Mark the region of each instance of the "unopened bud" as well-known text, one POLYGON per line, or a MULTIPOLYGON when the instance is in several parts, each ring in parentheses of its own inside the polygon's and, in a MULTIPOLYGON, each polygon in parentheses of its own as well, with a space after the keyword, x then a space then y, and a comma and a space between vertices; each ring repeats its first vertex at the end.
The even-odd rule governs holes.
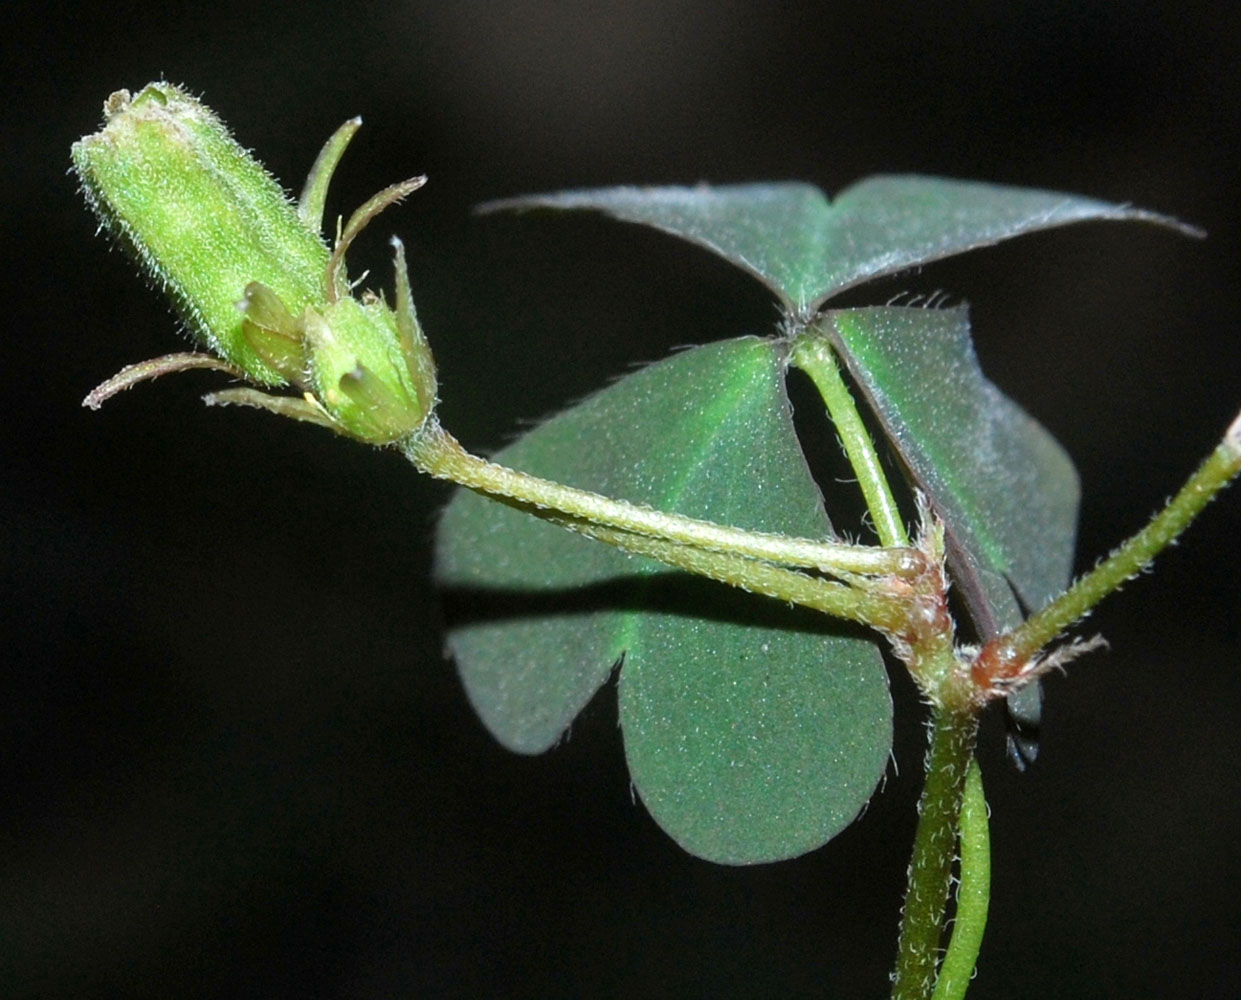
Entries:
POLYGON ((148 85, 134 97, 122 90, 107 100, 105 128, 73 145, 73 161, 87 199, 101 221, 175 303, 197 341, 251 381, 263 387, 295 386, 303 397, 277 399, 243 389, 216 394, 215 402, 244 402, 331 426, 340 432, 373 443, 388 443, 409 435, 422 425, 435 403, 435 366, 416 320, 402 253, 398 247, 396 309, 371 292, 354 298, 343 269, 344 250, 373 217, 423 183, 421 178, 395 185, 372 198, 350 219, 334 249, 317 232, 330 175, 360 122, 348 121, 329 141, 314 168, 300 206, 290 201, 277 183, 203 104, 175 86, 162 82, 148 85))

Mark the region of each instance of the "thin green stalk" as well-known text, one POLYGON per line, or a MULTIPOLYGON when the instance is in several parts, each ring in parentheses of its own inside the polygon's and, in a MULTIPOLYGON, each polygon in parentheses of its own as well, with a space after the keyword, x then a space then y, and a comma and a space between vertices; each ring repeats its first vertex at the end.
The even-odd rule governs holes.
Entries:
MULTIPOLYGON (((930 748, 902 919, 892 994, 894 1000, 928 1000, 957 1000, 965 994, 985 929, 990 883, 989 834, 980 772, 973 756, 977 730, 977 711, 953 682, 951 639, 945 649, 928 652, 934 660, 946 659, 945 669, 936 672, 930 748), (937 985, 937 969, 958 838, 961 846, 961 882, 953 934, 937 985)), ((802 332, 795 344, 792 361, 811 377, 822 396, 857 478, 878 536, 884 546, 909 545, 908 536, 877 453, 842 374, 828 338, 818 330, 802 332)))
POLYGON ((951 939, 941 965, 932 1000, 961 1000, 965 995, 973 975, 986 926, 990 892, 990 850, 988 813, 979 766, 975 758, 969 765, 959 823, 960 855, 957 900, 951 939))
POLYGON ((909 539, 874 446, 847 385, 842 376, 829 340, 818 330, 810 329, 800 333, 794 344, 792 362, 813 380, 825 403, 830 417, 839 435, 849 461, 856 474, 876 531, 882 545, 888 547, 909 546, 909 539))
POLYGON ((1091 571, 1079 579, 1064 593, 999 641, 993 655, 998 662, 1022 664, 1086 614, 1105 597, 1140 572, 1193 521, 1205 507, 1241 470, 1241 419, 1240 415, 1228 429, 1222 441, 1179 491, 1146 527, 1133 536, 1091 571))
POLYGON ((935 985, 944 921, 958 839, 958 824, 966 780, 973 754, 977 730, 977 715, 972 711, 935 706, 931 717, 931 744, 926 767, 926 781, 919 804, 919 819, 909 873, 893 981, 892 1000, 929 1000, 935 985))
POLYGON ((922 554, 908 547, 881 548, 748 531, 681 516, 608 498, 501 466, 471 454, 431 418, 418 432, 401 443, 402 451, 421 471, 483 493, 513 499, 537 513, 540 509, 561 514, 575 521, 585 521, 637 535, 645 535, 716 552, 723 552, 783 565, 809 568, 832 574, 844 574, 916 576, 926 568, 922 554))
POLYGON ((904 600, 831 581, 735 554, 711 551, 662 539, 627 532, 524 507, 528 512, 564 527, 633 554, 648 556, 670 565, 741 589, 819 611, 832 616, 891 631, 898 629, 908 620, 909 608, 904 600))

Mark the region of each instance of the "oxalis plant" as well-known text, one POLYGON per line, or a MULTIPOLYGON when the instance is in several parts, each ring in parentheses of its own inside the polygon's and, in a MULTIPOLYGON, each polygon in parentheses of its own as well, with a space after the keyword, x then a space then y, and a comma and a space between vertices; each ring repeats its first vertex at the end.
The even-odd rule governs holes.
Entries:
POLYGON ((1036 752, 1040 676, 1099 644, 1067 631, 1171 542, 1241 468, 1241 417, 1155 519, 1070 586, 1079 484, 1071 461, 1051 435, 981 374, 965 308, 829 308, 832 297, 867 280, 1029 232, 1089 220, 1141 221, 1193 231, 1155 213, 1064 194, 914 176, 872 176, 830 200, 803 183, 608 189, 514 198, 486 209, 585 209, 656 228, 715 252, 764 284, 779 302, 781 320, 767 337, 738 337, 685 350, 628 375, 524 435, 489 461, 468 452, 437 420, 437 368, 415 312, 401 243, 395 239, 395 291, 390 300, 351 281, 344 258, 355 237, 382 211, 423 185, 419 177, 378 192, 324 240, 320 233, 329 179, 361 120, 348 121, 327 141, 295 203, 202 103, 164 81, 108 98, 103 129, 72 146, 83 192, 105 228, 171 298, 200 348, 129 366, 85 398, 90 408, 145 379, 193 368, 213 368, 243 382, 208 395, 207 403, 253 406, 401 453, 421 472, 462 485, 438 524, 436 576, 454 614, 447 641, 475 710, 500 743, 522 754, 547 751, 614 671, 618 673, 620 719, 632 783, 656 822, 689 853, 726 865, 774 862, 817 849, 851 823, 875 791, 892 751, 891 703, 882 650, 908 669, 929 710, 929 745, 891 996, 945 1000, 965 995, 985 928, 989 887, 988 810, 974 753, 980 715, 993 701, 1008 704, 1012 757, 1025 764, 1036 752), (876 544, 843 541, 834 530, 793 426, 784 380, 794 366, 817 387, 866 505, 876 544), (883 450, 895 457, 905 480, 895 492, 884 471, 883 450), (873 441, 858 401, 880 433, 873 441))

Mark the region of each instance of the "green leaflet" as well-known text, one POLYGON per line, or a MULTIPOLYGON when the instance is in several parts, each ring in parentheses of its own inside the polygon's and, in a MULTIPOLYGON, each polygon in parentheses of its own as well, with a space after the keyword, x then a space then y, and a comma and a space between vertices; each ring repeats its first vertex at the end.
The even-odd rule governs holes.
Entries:
MULTIPOLYGON (((494 502, 460 492, 443 515, 437 550, 437 574, 455 621, 448 640, 474 707, 497 738, 511 749, 534 754, 552 746, 622 658, 619 708, 634 785, 658 823, 688 851, 715 861, 741 864, 795 856, 823 844, 852 820, 872 794, 891 749, 891 703, 877 645, 846 633, 830 620, 694 578, 573 535, 494 502)), ((783 384, 785 345, 744 337, 686 351, 638 371, 539 427, 495 457, 508 465, 617 497, 756 530, 828 537, 832 530, 794 434, 783 384)))
MULTIPOLYGON (((879 669, 852 644, 830 638, 830 670, 814 669, 825 648, 810 632, 825 625, 800 617, 795 630, 743 624, 771 607, 654 567, 464 495, 448 509, 441 538, 441 577, 469 616, 449 636, 471 699, 492 731, 510 748, 533 753, 551 747, 624 655, 619 701, 633 781, 656 818, 687 850, 715 860, 742 862, 789 856, 814 847, 840 829, 868 797, 888 744, 888 694, 865 679, 879 669), (721 666, 748 664, 721 689, 721 666)), ((912 474, 947 523, 954 577, 986 638, 1021 620, 1009 580, 1027 604, 1037 606, 1068 582, 1078 500, 1075 473, 1054 440, 980 375, 963 315, 944 328, 934 314, 916 313, 930 328, 905 337, 874 320, 907 312, 863 310, 837 330, 836 341, 912 474)), ((533 196, 494 203, 487 208, 591 209, 663 230, 710 249, 763 281, 802 323, 833 294, 869 279, 1029 232, 1089 219, 1128 219, 1180 225, 1152 213, 1063 194, 914 176, 871 177, 847 189, 832 203, 811 184, 787 183, 685 188, 619 188, 533 196)), ((532 433, 499 457, 508 465, 615 496, 745 527, 808 534, 829 530, 788 421, 776 344, 701 348, 630 377, 532 433), (807 522, 778 494, 812 495, 816 514, 807 522)), ((1031 687, 1020 709, 1035 723, 1038 693, 1031 687)))
POLYGON ((594 209, 625 221, 649 225, 707 248, 758 278, 779 297, 787 311, 796 315, 814 311, 831 296, 864 281, 1031 232, 1087 220, 1132 220, 1153 222, 1195 232, 1172 219, 1151 212, 1061 193, 913 175, 869 177, 843 190, 831 204, 821 190, 809 184, 795 182, 683 187, 623 187, 527 196, 490 203, 484 209, 594 209))
MULTIPOLYGON (((831 296, 866 280, 1038 230, 1089 220, 1150 221, 1196 235, 1193 228, 1152 212, 1061 193, 913 175, 868 177, 843 190, 832 203, 815 186, 795 182, 693 187, 613 188, 528 196, 491 203, 486 209, 586 209, 654 227, 712 250, 763 281, 781 300, 786 310, 805 318, 831 296)), ((852 338, 849 365, 874 404, 887 393, 914 401, 932 371, 948 374, 957 390, 983 393, 979 399, 959 403, 964 424, 879 414, 890 436, 900 432, 905 440, 894 440, 919 485, 932 495, 954 541, 953 562, 981 632, 988 637, 1021 621, 1021 613, 1004 577, 1009 576, 1026 604, 1036 608, 1069 582, 1076 517, 1076 476, 1048 434, 1009 402, 979 373, 963 322, 961 336, 940 338, 948 355, 937 359, 929 348, 918 353, 920 367, 905 364, 899 339, 888 337, 866 345, 862 333, 852 338), (977 460, 976 445, 998 462, 1010 458, 1025 464, 1012 470, 977 460), (998 430, 1008 439, 972 441, 970 434, 992 434, 998 430), (935 464, 955 457, 968 463, 960 469, 935 464), (1043 471, 1053 478, 1042 486, 1034 480, 1043 471), (1021 486, 1015 497, 1002 487, 1021 486), (889 376, 903 380, 889 387, 889 376)), ((947 411, 958 404, 940 395, 947 411)))
POLYGON ((880 307, 829 312, 823 323, 900 456, 944 522, 954 581, 962 590, 982 631, 1013 626, 1021 620, 1002 578, 1009 580, 1027 606, 1037 609, 1067 586, 1072 567, 1079 495, 1078 479, 1070 458, 1046 430, 983 376, 972 345, 967 310, 880 307))

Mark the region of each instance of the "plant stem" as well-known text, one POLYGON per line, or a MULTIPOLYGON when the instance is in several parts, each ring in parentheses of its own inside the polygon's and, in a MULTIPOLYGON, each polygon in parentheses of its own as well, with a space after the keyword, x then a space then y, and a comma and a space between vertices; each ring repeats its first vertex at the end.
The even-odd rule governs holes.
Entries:
POLYGON ((985 929, 989 905, 990 875, 990 853, 988 811, 978 764, 975 758, 969 765, 960 816, 960 860, 956 910, 951 937, 931 1000, 960 1000, 964 997, 975 968, 985 929))
POLYGON ((651 509, 560 484, 492 463, 469 453, 431 417, 419 431, 401 443, 402 452, 422 471, 437 478, 447 479, 478 492, 514 500, 536 514, 543 511, 637 535, 645 535, 711 551, 730 553, 781 565, 805 567, 833 574, 917 576, 927 565, 920 552, 907 547, 881 548, 748 531, 651 509))
POLYGON ((828 338, 816 328, 799 333, 794 345, 792 362, 813 380, 825 403, 831 420, 835 426, 849 461, 856 474, 881 545, 889 547, 909 546, 909 539, 871 438, 862 420, 851 393, 841 374, 828 338))
POLYGON ((1241 471, 1241 419, 1240 415, 1229 428, 1220 444, 1148 525, 1124 543, 1105 560, 1076 582, 1064 593, 994 644, 994 649, 985 651, 983 669, 992 680, 1005 677, 1007 665, 1017 670, 1068 627, 1083 617, 1105 597, 1140 572, 1191 523, 1220 490, 1241 471))
MULTIPOLYGON (((928 1000, 961 1000, 969 984, 985 930, 990 886, 990 854, 987 809, 978 766, 973 756, 977 730, 977 710, 959 684, 949 634, 938 651, 934 639, 928 639, 927 660, 936 666, 919 679, 932 696, 931 746, 927 756, 925 785, 919 804, 919 820, 909 872, 892 993, 893 1000, 928 1000), (958 838, 961 846, 960 889, 952 937, 937 982, 937 966, 958 838)), ((820 330, 803 331, 794 345, 793 362, 811 377, 823 398, 859 484, 881 543, 887 546, 909 545, 908 536, 872 441, 836 361, 829 339, 820 330)))
POLYGON ((825 614, 891 632, 907 624, 910 612, 906 600, 859 586, 850 586, 735 554, 711 551, 663 539, 640 535, 535 510, 530 512, 563 527, 634 554, 651 557, 667 564, 744 590, 815 610, 825 614))
MULTIPOLYGON (((902 921, 892 995, 895 1000, 926 1000, 934 990, 933 1000, 961 1000, 969 984, 985 930, 990 888, 990 855, 988 823, 980 771, 973 755, 977 729, 977 711, 957 687, 950 637, 945 648, 929 655, 941 668, 920 678, 933 697, 932 734, 902 921), (958 836, 961 848, 960 889, 952 937, 937 980, 937 967, 958 836)), ((823 398, 860 485, 880 541, 886 546, 909 545, 908 536, 873 444, 835 358, 829 339, 819 330, 802 332, 794 347, 793 362, 811 377, 823 398)))
POLYGON ((967 774, 972 760, 977 730, 976 710, 936 706, 932 710, 931 743, 927 761, 925 784, 919 804, 919 819, 910 868, 893 981, 892 1000, 928 1000, 934 987, 958 833, 958 823, 967 774))

